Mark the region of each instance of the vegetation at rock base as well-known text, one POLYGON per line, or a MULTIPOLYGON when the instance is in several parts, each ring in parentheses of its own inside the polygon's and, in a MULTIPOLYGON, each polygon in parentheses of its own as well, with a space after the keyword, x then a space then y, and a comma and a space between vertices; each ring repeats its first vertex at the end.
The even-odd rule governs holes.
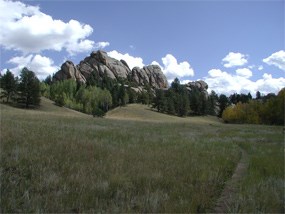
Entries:
POLYGON ((96 116, 103 116, 111 109, 131 103, 140 103, 150 105, 159 112, 182 117, 192 115, 212 115, 222 117, 225 122, 230 123, 276 124, 281 125, 284 123, 284 89, 279 92, 278 97, 274 94, 269 94, 263 97, 258 91, 254 100, 250 93, 246 94, 240 94, 234 93, 228 97, 223 94, 218 96, 213 90, 209 95, 206 90, 208 85, 204 82, 198 84, 204 84, 206 88, 190 84, 180 84, 178 77, 173 81, 168 89, 156 89, 152 88, 147 84, 139 89, 137 84, 126 79, 114 80, 105 75, 101 78, 98 77, 96 72, 92 72, 86 84, 77 82, 73 79, 69 79, 61 81, 52 81, 53 77, 49 76, 40 83, 34 72, 24 68, 21 73, 20 79, 16 78, 9 70, 0 78, 1 82, 1 98, 5 98, 7 103, 11 100, 27 108, 30 106, 38 106, 40 102, 40 94, 54 101, 57 105, 66 107, 89 114, 96 116))
POLYGON ((51 101, 43 98, 41 108, 33 110, 22 109, 0 104, 1 114, 1 128, 0 132, 1 152, 0 170, 1 176, 1 213, 34 212, 56 213, 61 212, 143 212, 147 213, 160 212, 212 212, 226 181, 230 178, 240 158, 240 147, 249 154, 249 167, 245 177, 238 184, 238 194, 232 195, 227 212, 284 212, 284 169, 283 162, 284 158, 283 131, 281 126, 239 125, 224 124, 214 117, 178 117, 159 113, 144 105, 133 104, 111 110, 107 113, 106 118, 98 118, 94 119, 90 116, 53 105, 51 101))

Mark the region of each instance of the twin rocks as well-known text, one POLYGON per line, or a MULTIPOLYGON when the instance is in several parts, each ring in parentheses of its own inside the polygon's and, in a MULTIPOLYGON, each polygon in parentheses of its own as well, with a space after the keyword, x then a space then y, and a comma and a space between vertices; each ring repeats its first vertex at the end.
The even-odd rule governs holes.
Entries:
POLYGON ((67 61, 62 65, 60 70, 55 74, 53 78, 55 81, 60 80, 71 79, 75 79, 77 82, 86 83, 86 81, 89 77, 92 72, 96 72, 96 76, 102 79, 104 75, 112 79, 118 80, 119 79, 127 79, 131 82, 133 82, 140 86, 144 86, 148 85, 154 88, 168 88, 168 83, 166 78, 159 66, 155 65, 149 65, 142 68, 135 67, 131 70, 127 64, 123 59, 119 61, 108 56, 106 52, 100 50, 96 52, 93 52, 76 66, 71 61, 67 61))

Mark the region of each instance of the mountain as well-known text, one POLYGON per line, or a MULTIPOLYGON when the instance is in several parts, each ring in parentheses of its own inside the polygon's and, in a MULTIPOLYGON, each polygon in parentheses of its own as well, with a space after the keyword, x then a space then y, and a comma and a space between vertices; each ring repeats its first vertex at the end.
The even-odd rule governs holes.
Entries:
POLYGON ((168 84, 167 80, 160 67, 156 65, 149 65, 142 68, 135 67, 131 70, 128 65, 124 60, 117 60, 108 56, 106 52, 100 50, 98 51, 94 51, 77 65, 70 61, 63 63, 60 70, 54 75, 53 80, 55 81, 69 79, 74 79, 78 82, 85 83, 91 75, 101 79, 106 76, 114 80, 119 80, 124 79, 130 82, 134 83, 139 86, 145 86, 147 85, 153 88, 167 88, 168 84))

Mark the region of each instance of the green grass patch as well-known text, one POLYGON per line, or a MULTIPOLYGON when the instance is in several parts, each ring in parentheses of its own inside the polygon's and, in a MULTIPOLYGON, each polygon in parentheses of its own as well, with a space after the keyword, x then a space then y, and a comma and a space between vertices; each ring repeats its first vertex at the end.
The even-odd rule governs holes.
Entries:
MULTIPOLYGON (((277 189, 283 192, 283 164, 280 153, 283 149, 281 127, 226 125, 211 117, 180 118, 164 115, 151 111, 145 106, 138 105, 120 108, 108 114, 106 118, 96 118, 55 106, 49 100, 43 100, 42 108, 35 110, 25 110, 1 105, 1 208, 1 212, 152 212, 211 212, 226 182, 231 176, 240 158, 240 146, 246 149, 251 157, 248 175, 240 185, 240 198, 246 193, 247 187, 251 185, 250 179, 257 179, 255 173, 262 179, 257 180, 260 192, 249 191, 254 202, 251 210, 260 211, 257 206, 261 201, 268 205, 267 211, 275 211, 283 208, 283 195, 272 192, 277 189), (276 195, 273 202, 272 194, 276 195), (126 111, 123 115, 119 111, 126 111), (265 172, 259 169, 263 167, 265 172), (259 198, 254 194, 260 194, 259 198)), ((246 209, 238 205, 238 212, 246 209)), ((230 208, 235 209, 235 204, 230 208)))

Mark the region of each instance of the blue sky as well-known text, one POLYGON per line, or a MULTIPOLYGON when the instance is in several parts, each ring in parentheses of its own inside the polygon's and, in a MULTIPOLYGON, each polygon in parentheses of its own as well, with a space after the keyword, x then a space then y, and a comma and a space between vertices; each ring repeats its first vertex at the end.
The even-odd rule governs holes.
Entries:
POLYGON ((177 77, 183 82, 201 79, 206 81, 211 89, 219 93, 229 94, 234 92, 243 93, 254 93, 258 90, 263 93, 278 92, 285 84, 284 76, 285 72, 284 23, 285 4, 283 0, 252 1, 189 1, 74 1, 29 1, 13 2, 0 0, 1 13, 0 18, 1 70, 9 68, 16 74, 24 66, 29 67, 37 73, 40 79, 55 72, 65 60, 70 59, 76 64, 94 50, 103 49, 112 57, 126 60, 130 66, 141 66, 151 64, 159 64, 169 81, 177 77))

